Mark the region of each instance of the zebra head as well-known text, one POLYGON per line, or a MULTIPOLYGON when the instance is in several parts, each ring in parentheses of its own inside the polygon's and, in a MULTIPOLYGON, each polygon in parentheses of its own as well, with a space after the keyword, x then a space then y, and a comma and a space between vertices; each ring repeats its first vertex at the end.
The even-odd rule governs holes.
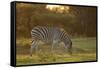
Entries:
POLYGON ((72 55, 72 41, 69 39, 65 39, 67 40, 64 40, 65 47, 70 55, 72 55))

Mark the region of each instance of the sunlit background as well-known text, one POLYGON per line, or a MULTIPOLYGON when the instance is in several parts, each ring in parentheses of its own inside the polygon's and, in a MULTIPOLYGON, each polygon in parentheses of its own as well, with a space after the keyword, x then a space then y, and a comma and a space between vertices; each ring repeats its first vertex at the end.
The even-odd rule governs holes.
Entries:
POLYGON ((41 4, 37 4, 21 3, 17 3, 16 6, 16 55, 16 61, 17 65, 35 64, 53 63, 70 62, 90 61, 95 61, 96 59, 96 34, 97 12, 97 8, 95 7, 75 6, 63 5, 59 5, 41 4), (39 47, 38 52, 36 55, 34 52, 32 57, 29 56, 30 52, 30 46, 32 45, 31 42, 32 42, 31 31, 36 26, 47 26, 59 27, 63 29, 68 33, 68 38, 69 36, 72 42, 72 53, 73 55, 71 56, 67 53, 66 53, 64 48, 62 47, 65 45, 61 44, 61 46, 55 46, 59 48, 54 49, 55 51, 54 55, 53 56, 51 52, 50 54, 51 45, 45 44, 41 45, 43 44, 39 43, 39 47))
POLYGON ((67 12, 68 13, 70 9, 70 7, 68 6, 54 5, 46 5, 46 9, 50 10, 51 11, 56 11, 60 13, 67 12))

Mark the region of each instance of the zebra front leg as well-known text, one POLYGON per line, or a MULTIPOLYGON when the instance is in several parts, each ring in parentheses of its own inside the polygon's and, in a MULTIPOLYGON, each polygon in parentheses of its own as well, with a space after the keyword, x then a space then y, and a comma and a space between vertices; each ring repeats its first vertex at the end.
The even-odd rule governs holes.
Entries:
POLYGON ((53 54, 54 44, 54 40, 52 43, 51 51, 53 54))
POLYGON ((54 47, 57 46, 58 42, 59 41, 54 40, 52 44, 51 52, 53 53, 54 51, 54 47))

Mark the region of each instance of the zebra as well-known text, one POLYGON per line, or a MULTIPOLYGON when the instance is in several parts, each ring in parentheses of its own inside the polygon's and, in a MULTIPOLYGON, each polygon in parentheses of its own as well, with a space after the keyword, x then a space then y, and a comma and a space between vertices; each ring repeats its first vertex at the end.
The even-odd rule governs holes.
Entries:
POLYGON ((61 42, 63 42, 66 49, 67 49, 68 53, 72 54, 72 42, 67 33, 63 28, 59 27, 55 27, 51 26, 53 27, 48 26, 50 27, 44 26, 38 26, 34 27, 31 31, 32 41, 32 43, 30 51, 30 56, 32 56, 32 52, 33 48, 37 46, 38 47, 37 43, 40 41, 42 41, 46 43, 49 42, 52 44, 51 49, 52 51, 54 46, 54 45, 59 44, 61 42))

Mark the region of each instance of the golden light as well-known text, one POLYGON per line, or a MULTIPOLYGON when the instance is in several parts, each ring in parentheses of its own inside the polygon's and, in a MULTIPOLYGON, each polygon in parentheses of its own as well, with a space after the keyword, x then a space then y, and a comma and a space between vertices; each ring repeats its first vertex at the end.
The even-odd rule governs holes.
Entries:
POLYGON ((66 8, 62 7, 59 9, 63 10, 66 8))
POLYGON ((54 8, 56 8, 60 6, 58 5, 47 5, 46 7, 47 9, 51 9, 52 10, 54 8))
POLYGON ((50 10, 51 11, 55 11, 60 13, 67 12, 68 14, 70 7, 69 6, 65 6, 57 5, 46 5, 46 9, 50 10))

